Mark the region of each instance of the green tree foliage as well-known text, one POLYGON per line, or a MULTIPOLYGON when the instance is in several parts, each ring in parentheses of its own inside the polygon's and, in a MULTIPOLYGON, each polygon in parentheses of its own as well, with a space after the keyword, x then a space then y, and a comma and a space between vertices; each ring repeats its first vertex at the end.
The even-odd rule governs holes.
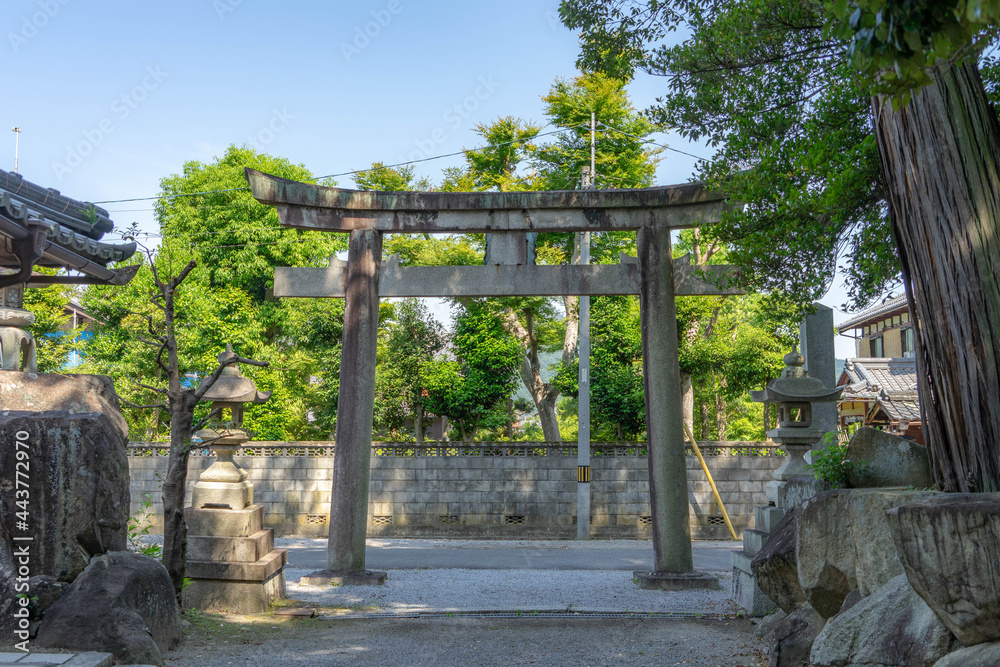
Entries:
POLYGON ((591 112, 595 115, 597 131, 595 137, 595 182, 597 188, 624 188, 647 187, 653 184, 653 178, 661 149, 649 146, 644 139, 657 128, 649 120, 639 115, 632 104, 623 81, 595 72, 568 80, 558 79, 543 99, 545 116, 554 125, 569 129, 552 142, 541 145, 532 154, 533 162, 538 169, 539 190, 569 190, 578 188, 583 167, 590 165, 591 138, 591 112))
POLYGON ((376 382, 375 431, 387 434, 398 440, 407 420, 414 420, 416 439, 422 440, 422 423, 425 399, 420 374, 421 367, 430 362, 443 348, 445 339, 442 325, 435 320, 424 303, 416 298, 407 298, 391 304, 385 318, 381 318, 376 382))
POLYGON ((54 285, 50 287, 25 289, 24 294, 24 308, 34 314, 35 322, 26 328, 35 338, 37 349, 37 367, 39 372, 46 373, 63 371, 81 330, 71 330, 70 324, 71 318, 64 312, 73 295, 73 289, 69 286, 54 285))
POLYGON ((420 372, 420 381, 427 393, 423 402, 429 411, 447 418, 458 425, 464 441, 474 438, 476 430, 482 428, 495 429, 504 426, 507 419, 507 403, 517 383, 517 369, 523 353, 519 343, 505 329, 502 314, 495 305, 484 299, 470 299, 460 307, 450 347, 453 359, 440 357, 422 364, 420 372))
POLYGON ((779 0, 742 0, 719 5, 702 1, 661 3, 620 1, 564 0, 560 9, 568 27, 583 28, 581 63, 630 76, 636 68, 665 78, 666 92, 648 112, 651 118, 693 140, 705 140, 717 150, 711 159, 698 164, 698 176, 747 206, 701 233, 712 235, 730 245, 729 262, 742 268, 746 284, 760 291, 782 290, 804 305, 822 296, 833 279, 838 257, 843 258, 847 290, 855 307, 864 307, 896 282, 899 268, 889 231, 868 107, 868 94, 850 74, 842 43, 824 36, 820 5, 779 0), (675 47, 661 44, 664 37, 679 26, 691 31, 691 37, 675 47))
POLYGON ((823 4, 827 19, 825 27, 827 33, 847 43, 847 56, 852 67, 861 74, 863 84, 868 90, 894 98, 898 106, 908 102, 914 89, 931 84, 934 78, 933 68, 974 58, 996 39, 1000 28, 1000 4, 986 0, 826 0, 823 4))
MULTIPOLYGON (((174 272, 194 258, 197 264, 176 296, 180 366, 192 382, 213 366, 220 347, 230 342, 240 355, 270 362, 270 367, 245 369, 261 390, 273 390, 269 403, 247 407, 244 426, 257 440, 327 438, 334 428, 343 304, 337 300, 269 299, 268 294, 275 266, 318 266, 346 245, 344 235, 304 232, 280 227, 274 208, 258 204, 246 190, 243 169, 247 166, 288 178, 310 181, 311 175, 303 167, 244 148, 229 147, 225 155, 211 163, 187 162, 183 173, 163 179, 164 196, 156 207, 163 241, 152 259, 165 276, 174 272)), ((148 300, 154 290, 148 266, 144 266, 129 285, 117 287, 90 286, 82 296, 83 305, 98 319, 97 334, 85 346, 87 371, 111 375, 124 398, 138 404, 150 404, 150 397, 135 381, 156 387, 161 379, 150 348, 140 341, 163 316, 148 300)), ((125 411, 134 437, 162 438, 167 427, 163 412, 129 409, 125 411)))
MULTIPOLYGON (((610 440, 638 439, 645 430, 645 408, 641 361, 641 340, 638 301, 636 297, 618 296, 602 296, 591 298, 591 395, 590 400, 593 438, 610 440)), ((573 363, 560 367, 555 382, 565 394, 578 399, 579 359, 574 359, 573 363)))

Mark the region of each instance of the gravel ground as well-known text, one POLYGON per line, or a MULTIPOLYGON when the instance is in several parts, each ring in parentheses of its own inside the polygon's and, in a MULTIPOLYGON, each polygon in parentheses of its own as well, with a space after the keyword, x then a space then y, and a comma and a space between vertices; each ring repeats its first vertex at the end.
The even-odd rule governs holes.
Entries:
POLYGON ((731 573, 716 572, 721 584, 721 590, 674 591, 670 592, 641 590, 633 582, 631 574, 626 572, 522 570, 391 570, 386 584, 379 586, 326 587, 302 586, 297 581, 309 571, 286 569, 286 592, 288 597, 315 605, 346 607, 360 610, 394 612, 478 610, 549 610, 643 612, 687 612, 736 614, 739 609, 730 599, 731 573))
MULTIPOLYGON (((640 590, 633 582, 631 572, 620 570, 486 569, 389 569, 387 584, 377 587, 303 587, 297 582, 309 569, 286 568, 287 603, 321 607, 321 618, 303 619, 266 615, 194 614, 183 645, 165 656, 168 665, 210 667, 292 665, 299 666, 342 665, 462 667, 469 665, 556 665, 563 667, 638 665, 694 665, 710 667, 760 667, 768 663, 761 642, 752 637, 754 622, 736 615, 739 610, 729 598, 731 572, 716 572, 722 589, 668 592, 640 590), (372 614, 493 611, 642 612, 729 615, 721 619, 604 618, 500 617, 364 618, 372 614)), ((369 547, 411 549, 467 549, 472 559, 480 549, 521 547, 528 549, 591 549, 598 553, 635 545, 636 541, 528 541, 442 540, 368 540, 369 547)), ((325 546, 325 540, 287 538, 277 540, 277 546, 287 548, 325 546)), ((699 548, 732 550, 733 542, 700 543, 699 548)))
POLYGON ((527 665, 562 667, 671 666, 736 667, 765 667, 768 663, 761 641, 754 639, 752 622, 745 619, 724 620, 594 619, 568 621, 563 619, 470 619, 465 618, 353 620, 301 619, 276 625, 258 625, 212 621, 213 628, 201 628, 189 633, 183 646, 166 654, 167 666, 227 667, 232 665, 318 667, 337 665, 384 667, 447 667, 527 665))

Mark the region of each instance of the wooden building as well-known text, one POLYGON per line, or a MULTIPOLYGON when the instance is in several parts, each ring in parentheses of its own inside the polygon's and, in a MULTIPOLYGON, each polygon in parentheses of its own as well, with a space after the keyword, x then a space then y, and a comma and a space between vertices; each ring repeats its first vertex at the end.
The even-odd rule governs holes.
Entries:
POLYGON ((857 356, 847 360, 837 384, 847 386, 838 408, 841 429, 850 432, 863 425, 873 427, 923 443, 921 415, 917 387, 917 373, 914 349, 914 332, 905 295, 888 299, 862 312, 839 325, 839 334, 855 338, 857 356))

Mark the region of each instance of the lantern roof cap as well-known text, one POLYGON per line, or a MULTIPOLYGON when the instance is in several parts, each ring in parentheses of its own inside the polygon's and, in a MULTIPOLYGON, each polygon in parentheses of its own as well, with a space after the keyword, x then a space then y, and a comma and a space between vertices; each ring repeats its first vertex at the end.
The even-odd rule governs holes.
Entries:
MULTIPOLYGON (((232 348, 232 344, 227 344, 226 350, 218 355, 219 364, 228 363, 219 377, 207 392, 203 396, 201 400, 222 403, 264 403, 271 397, 272 391, 259 391, 253 381, 242 376, 237 363, 230 360, 237 357, 232 348)), ((209 381, 206 377, 202 382, 202 386, 209 381)))
POLYGON ((821 380, 809 376, 804 367, 806 359, 794 346, 792 351, 784 356, 785 367, 782 372, 780 377, 769 382, 764 390, 750 392, 754 401, 772 403, 805 402, 814 403, 838 401, 845 387, 828 387, 821 380))

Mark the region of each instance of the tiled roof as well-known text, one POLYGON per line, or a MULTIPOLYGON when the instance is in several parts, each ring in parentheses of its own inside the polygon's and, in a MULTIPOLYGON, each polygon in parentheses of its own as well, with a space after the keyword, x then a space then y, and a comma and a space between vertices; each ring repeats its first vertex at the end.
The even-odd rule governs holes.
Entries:
POLYGON ((873 404, 873 410, 882 409, 891 421, 919 421, 921 417, 917 384, 916 363, 914 359, 885 358, 856 358, 847 360, 839 384, 848 386, 841 400, 860 401, 873 404))
POLYGON ((7 281, 31 282, 29 267, 21 268, 21 257, 26 253, 25 244, 30 245, 37 258, 34 262, 35 266, 60 267, 81 272, 94 281, 116 284, 127 282, 135 272, 135 268, 108 269, 108 264, 125 261, 136 252, 136 243, 111 243, 99 240, 114 227, 105 209, 63 196, 57 190, 44 188, 25 180, 19 175, 0 170, 0 268, 23 271, 13 278, 6 276, 7 281))
POLYGON ((837 325, 838 330, 842 332, 860 326, 872 319, 876 319, 880 316, 898 310, 907 308, 907 300, 905 295, 901 296, 892 298, 869 308, 859 313, 853 317, 837 325))
POLYGON ((904 421, 917 422, 921 420, 920 406, 918 401, 903 400, 894 400, 886 398, 882 398, 878 400, 877 404, 893 422, 900 422, 904 421))

